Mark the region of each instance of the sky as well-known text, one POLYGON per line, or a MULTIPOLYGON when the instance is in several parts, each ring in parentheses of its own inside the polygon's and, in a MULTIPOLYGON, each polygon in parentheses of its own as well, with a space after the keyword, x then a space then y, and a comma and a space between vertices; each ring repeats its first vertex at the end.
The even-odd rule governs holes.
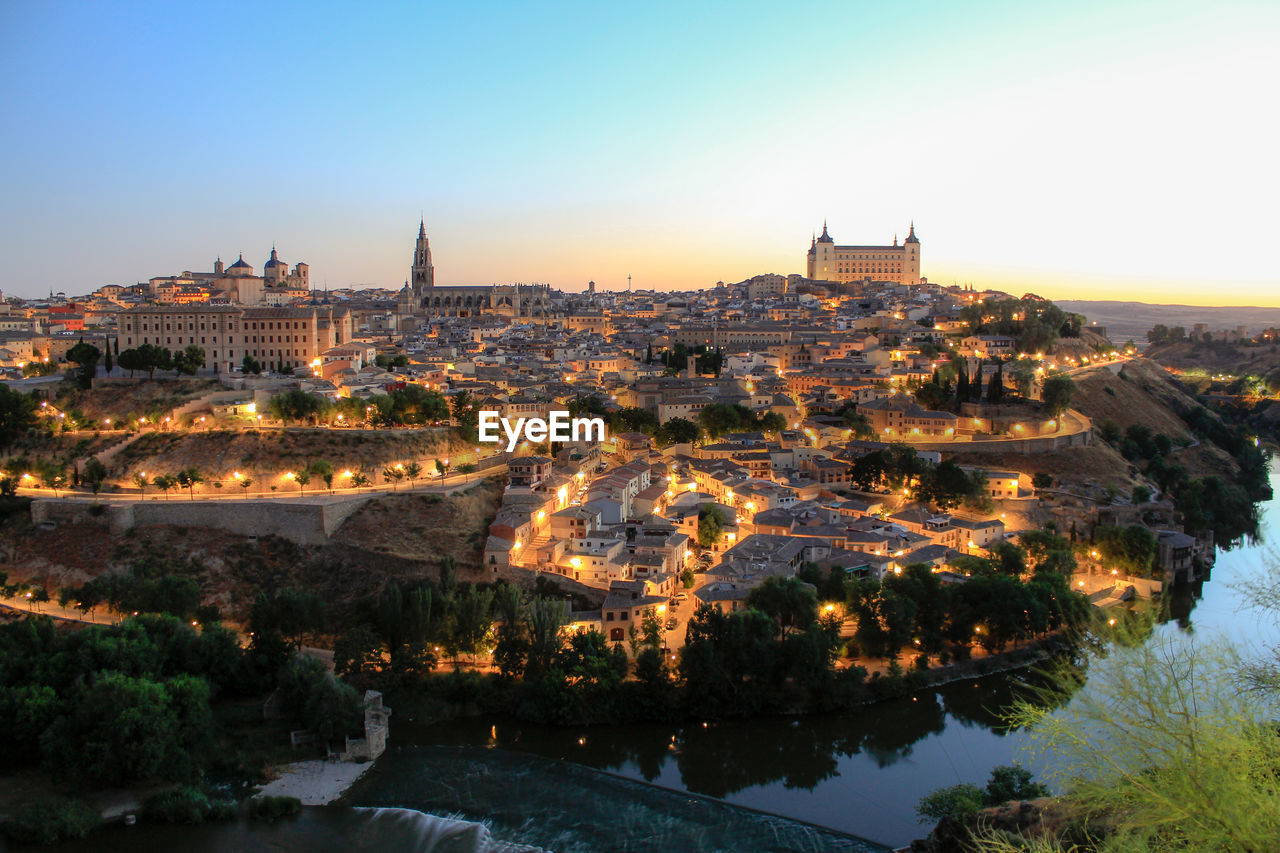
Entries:
POLYGON ((837 243, 888 244, 914 220, 928 279, 1067 298, 1280 306, 1275 234, 1279 233, 1280 3, 1268 2, 670 3, 151 3, 0 0, 0 287, 6 295, 76 294, 244 258, 260 272, 274 242, 285 262, 309 262, 315 285, 399 287, 407 277, 420 215, 426 219, 438 284, 545 282, 566 290, 626 288, 695 289, 767 272, 802 273, 811 236, 826 221, 837 243))

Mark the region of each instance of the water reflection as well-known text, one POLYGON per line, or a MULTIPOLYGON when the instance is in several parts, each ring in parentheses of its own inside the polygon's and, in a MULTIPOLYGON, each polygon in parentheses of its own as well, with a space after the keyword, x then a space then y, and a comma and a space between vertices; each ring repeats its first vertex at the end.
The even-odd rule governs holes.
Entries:
POLYGON ((850 714, 700 723, 676 726, 636 725, 576 729, 536 725, 513 720, 463 720, 436 729, 396 730, 396 742, 450 745, 486 745, 518 752, 530 752, 608 770, 628 769, 649 783, 661 780, 673 763, 681 787, 695 793, 722 799, 747 788, 779 784, 788 789, 810 790, 840 774, 840 759, 864 754, 879 768, 889 767, 912 757, 917 742, 942 734, 951 724, 1005 735, 1004 711, 1040 681, 997 675, 950 684, 912 697, 867 705, 850 714))

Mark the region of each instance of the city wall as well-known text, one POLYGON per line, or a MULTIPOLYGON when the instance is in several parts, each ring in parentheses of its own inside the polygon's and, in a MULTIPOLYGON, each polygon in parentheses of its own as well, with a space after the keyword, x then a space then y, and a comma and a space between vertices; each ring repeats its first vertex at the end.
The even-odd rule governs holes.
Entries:
POLYGON ((1025 454, 1046 453, 1070 447, 1082 447, 1090 444, 1092 440, 1092 429, 1088 429, 1070 434, 1031 437, 1024 439, 991 438, 987 440, 977 437, 972 441, 930 442, 910 441, 910 446, 918 451, 964 452, 969 453, 1012 453, 1025 454))
POLYGON ((325 544, 345 519, 370 498, 366 495, 342 500, 291 503, 280 499, 196 501, 176 499, 112 503, 70 499, 36 500, 31 507, 32 519, 35 524, 81 523, 107 527, 112 534, 119 535, 139 527, 155 525, 172 525, 214 528, 245 536, 277 536, 304 545, 325 544))

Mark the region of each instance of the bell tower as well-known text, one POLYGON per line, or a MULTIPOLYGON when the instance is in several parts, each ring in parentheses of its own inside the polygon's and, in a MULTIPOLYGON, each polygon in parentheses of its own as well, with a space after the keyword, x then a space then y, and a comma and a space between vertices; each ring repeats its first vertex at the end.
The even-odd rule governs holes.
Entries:
POLYGON ((434 286, 434 272, 428 238, 425 232, 425 222, 420 220, 420 227, 416 242, 413 261, 411 269, 410 285, 415 297, 420 297, 423 290, 431 290, 434 286))

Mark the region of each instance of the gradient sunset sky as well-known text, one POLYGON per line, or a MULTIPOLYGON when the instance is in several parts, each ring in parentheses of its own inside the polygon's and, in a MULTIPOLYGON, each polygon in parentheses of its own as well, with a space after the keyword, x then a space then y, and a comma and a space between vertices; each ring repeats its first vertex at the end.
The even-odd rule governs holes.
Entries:
POLYGON ((766 272, 801 272, 811 234, 826 218, 837 243, 888 243, 915 219, 926 277, 1057 297, 1280 306, 1277 140, 1280 136, 1280 2, 690 3, 65 3, 10 0, 0 5, 0 288, 7 294, 81 293, 244 257, 260 271, 274 241, 286 262, 308 261, 315 284, 401 286, 407 275, 420 212, 425 215, 439 284, 538 281, 577 291, 593 278, 601 288, 694 288, 766 272))

